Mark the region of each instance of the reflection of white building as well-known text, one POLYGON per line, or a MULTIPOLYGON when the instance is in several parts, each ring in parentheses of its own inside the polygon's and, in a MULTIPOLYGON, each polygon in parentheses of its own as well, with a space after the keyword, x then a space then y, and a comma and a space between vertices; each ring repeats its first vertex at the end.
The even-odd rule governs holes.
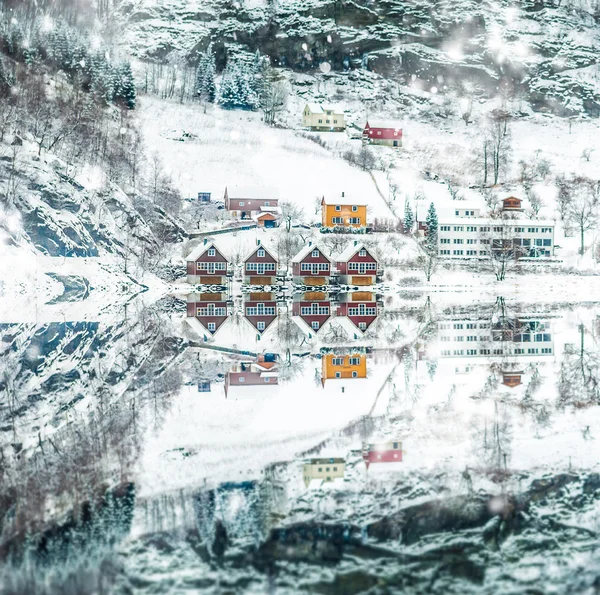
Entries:
POLYGON ((488 319, 470 320, 446 320, 438 322, 437 347, 437 356, 441 358, 474 358, 478 357, 497 358, 515 357, 535 360, 555 354, 551 330, 551 324, 549 320, 522 318, 514 318, 500 322, 488 319))
MULTIPOLYGON (((550 257, 554 255, 554 220, 534 220, 521 216, 520 200, 512 197, 504 199, 500 217, 495 218, 483 215, 479 206, 466 201, 455 201, 436 208, 438 220, 438 254, 446 258, 484 258, 490 255, 491 244, 495 241, 510 241, 523 257, 550 257), (519 207, 512 206, 514 201, 518 201, 519 207)), ((430 203, 423 203, 417 205, 417 219, 418 229, 424 234, 426 229, 425 222, 430 203)))

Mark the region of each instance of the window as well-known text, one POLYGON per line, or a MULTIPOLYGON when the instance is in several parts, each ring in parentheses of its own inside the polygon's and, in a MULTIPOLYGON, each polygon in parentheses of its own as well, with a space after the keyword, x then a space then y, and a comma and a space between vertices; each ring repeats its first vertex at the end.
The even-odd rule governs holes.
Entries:
POLYGON ((473 329, 477 328, 477 324, 475 323, 467 323, 466 326, 467 329, 473 329))
POLYGON ((464 230, 463 226, 454 226, 454 231, 464 231, 464 230))
POLYGON ((463 329, 463 324, 461 323, 455 323, 454 325, 453 323, 453 328, 456 329, 463 329))
POLYGON ((467 227, 466 231, 471 232, 475 232, 477 231, 477 227, 475 226, 467 226, 467 227))
POLYGON ((448 225, 442 225, 441 227, 440 225, 440 230, 443 231, 450 231, 450 226, 448 225))
POLYGON ((459 210, 456 210, 455 212, 455 216, 457 216, 458 218, 459 214, 459 210))
POLYGON ((270 383, 270 377, 265 377, 264 380, 265 383, 270 383))
POLYGON ((341 373, 339 372, 335 372, 335 378, 341 378, 341 373))
POLYGON ((450 255, 450 250, 440 250, 440 254, 443 255, 450 255))
POLYGON ((359 324, 358 326, 360 330, 366 330, 366 323, 364 322, 359 322, 359 324))
POLYGON ((266 306, 262 303, 258 303, 255 307, 246 307, 246 316, 268 316, 275 315, 275 306, 266 306))
POLYGON ((543 246, 551 246, 551 240, 549 239, 544 239, 543 242, 543 246))
POLYGON ((215 331, 216 329, 216 324, 211 322, 212 323, 208 323, 208 330, 211 331, 215 331))
POLYGON ((215 256, 216 252, 214 248, 210 248, 208 251, 208 256, 215 256))
POLYGON ((490 350, 488 349, 481 349, 480 351, 480 355, 490 355, 490 350))
POLYGON ((337 124, 338 122, 337 118, 336 120, 335 118, 333 121, 334 124, 337 124))
POLYGON ((314 330, 318 330, 319 328, 319 322, 317 321, 312 321, 311 324, 312 329, 314 330))
POLYGON ((525 230, 525 228, 523 227, 515 227, 515 232, 518 233, 523 233, 525 230))
POLYGON ((343 224, 343 217, 332 217, 332 224, 343 224))
POLYGON ((450 350, 442 350, 441 353, 442 356, 450 356, 451 354, 450 350))
POLYGON ((330 120, 328 118, 326 121, 327 124, 330 124, 330 120))
POLYGON ((352 207, 352 212, 357 212, 358 210, 358 206, 354 205, 352 207))
POLYGON ((463 255, 463 250, 454 250, 453 253, 455 255, 463 255))
POLYGON ((475 349, 470 349, 465 353, 468 355, 475 355, 477 354, 477 350, 475 349))
POLYGON ((329 306, 321 306, 317 303, 314 303, 309 306, 301 306, 301 316, 318 315, 329 315, 329 306))
POLYGON ((265 255, 265 250, 263 249, 259 249, 257 252, 257 257, 264 257, 265 255))
POLYGON ((319 251, 320 250, 316 249, 312 251, 311 255, 314 259, 314 257, 318 257, 319 255, 319 251))
POLYGON ((344 362, 344 358, 332 358, 332 365, 335 366, 342 366, 344 362))
POLYGON ((359 365, 360 363, 360 358, 358 357, 353 357, 349 359, 349 364, 352 365, 359 365))
POLYGON ((257 321, 257 329, 261 331, 265 329, 265 323, 263 321, 259 321, 258 323, 257 321))
POLYGON ((472 342, 477 341, 477 336, 467 336, 467 341, 468 341, 472 342))
POLYGON ((381 135, 381 131, 377 131, 377 134, 380 135, 381 135))
POLYGON ((361 219, 358 217, 352 217, 348 219, 349 224, 357 224, 357 225, 361 223, 361 219))
POLYGON ((336 205, 335 207, 335 211, 340 212, 341 210, 341 205, 336 205))
POLYGON ((348 308, 348 316, 377 316, 376 307, 368 307, 361 303, 358 307, 352 307, 348 308))
POLYGON ((480 231, 483 232, 488 232, 490 231, 490 227, 488 226, 482 226, 481 228, 480 226, 480 231))
POLYGON ((322 124, 323 120, 322 122, 322 119, 319 119, 318 122, 320 124, 322 124))
POLYGON ((539 232, 539 228, 528 228, 528 232, 531 233, 537 233, 539 232))
POLYGON ((352 372, 352 377, 355 378, 359 377, 358 376, 358 373, 355 371, 352 372))
POLYGON ((552 228, 546 227, 542 228, 541 227, 541 232, 544 233, 550 233, 552 232, 552 228))
POLYGON ((322 472, 322 468, 320 466, 318 469, 318 472, 322 472))
POLYGON ((464 338, 463 336, 457 336, 455 339, 456 342, 463 342, 464 338))
POLYGON ((241 207, 245 206, 245 202, 244 201, 240 201, 239 204, 240 208, 241 207))
POLYGON ((502 232, 503 229, 502 226, 494 226, 493 229, 494 232, 502 232))
POLYGON ((477 251, 475 250, 468 250, 467 249, 466 254, 470 256, 475 256, 477 255, 477 251))
POLYGON ((213 304, 208 304, 204 307, 198 307, 196 313, 196 317, 209 316, 226 316, 226 307, 217 307, 213 304))
POLYGON ((548 354, 552 353, 552 349, 550 348, 542 348, 541 352, 543 353, 541 354, 548 354))
POLYGON ((335 472, 337 471, 337 467, 335 465, 333 468, 334 473, 335 472))
POLYGON ((465 353, 464 352, 463 350, 454 350, 453 353, 453 355, 457 356, 461 356, 465 353))
POLYGON ((245 378, 243 376, 239 376, 241 377, 238 377, 238 381, 241 383, 244 383, 245 382, 245 378))
POLYGON ((463 244, 463 239, 456 239, 456 237, 453 241, 454 244, 463 244))
POLYGON ((440 241, 441 244, 448 244, 450 243, 450 239, 448 238, 441 238, 440 241))
POLYGON ((535 239, 535 246, 542 246, 543 244, 543 243, 542 239, 535 239))
POLYGON ((366 249, 361 249, 359 252, 359 256, 361 257, 365 257, 367 253, 366 254, 366 249))

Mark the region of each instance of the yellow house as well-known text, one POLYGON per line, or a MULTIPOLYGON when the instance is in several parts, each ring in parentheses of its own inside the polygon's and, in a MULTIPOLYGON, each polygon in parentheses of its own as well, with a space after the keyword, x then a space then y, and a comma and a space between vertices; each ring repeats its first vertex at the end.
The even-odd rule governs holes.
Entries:
POLYGON ((337 478, 343 478, 345 473, 345 460, 341 458, 325 458, 321 459, 310 459, 303 467, 303 479, 307 488, 313 480, 320 480, 326 482, 330 482, 337 478))
POLYGON ((346 197, 343 191, 339 199, 329 198, 323 197, 321 202, 322 210, 322 226, 330 228, 340 227, 351 228, 359 228, 367 226, 367 206, 366 201, 358 199, 354 199, 346 197))
POLYGON ((313 103, 307 103, 302 114, 302 120, 303 126, 316 131, 342 131, 346 128, 344 115, 343 111, 335 106, 321 105, 313 103))
POLYGON ((355 353, 353 354, 339 355, 331 353, 322 356, 322 384, 324 385, 326 380, 331 379, 338 379, 361 378, 363 379, 367 377, 367 359, 365 354, 355 353))

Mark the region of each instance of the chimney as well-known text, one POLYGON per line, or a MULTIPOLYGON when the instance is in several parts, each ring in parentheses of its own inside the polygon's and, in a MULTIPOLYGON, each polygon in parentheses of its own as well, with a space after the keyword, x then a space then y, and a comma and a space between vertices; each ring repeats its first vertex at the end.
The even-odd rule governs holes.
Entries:
POLYGON ((312 241, 309 241, 308 244, 308 246, 312 246, 312 241))
POLYGON ((204 244, 205 246, 208 242, 208 239, 206 238, 204 238, 204 244))
POLYGON ((356 240, 354 240, 354 246, 357 246, 358 245, 358 241, 356 240))
POLYGON ((345 196, 345 192, 343 190, 341 194, 342 198, 346 197, 345 196))
POLYGON ((259 239, 257 239, 257 246, 260 246, 261 240, 259 239))

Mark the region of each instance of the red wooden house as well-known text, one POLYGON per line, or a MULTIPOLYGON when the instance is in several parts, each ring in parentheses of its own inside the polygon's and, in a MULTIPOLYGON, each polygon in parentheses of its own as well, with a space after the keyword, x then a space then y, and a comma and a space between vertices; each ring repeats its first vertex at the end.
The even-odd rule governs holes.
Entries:
POLYGON ((352 243, 340 254, 335 259, 340 284, 363 286, 368 285, 376 284, 378 274, 380 273, 377 260, 367 248, 361 243, 356 241, 352 243))
POLYGON ((391 442, 368 444, 364 444, 363 449, 362 456, 367 468, 368 469, 371 464, 378 463, 398 463, 402 462, 402 443, 399 441, 389 441, 391 442))
POLYGON ((268 285, 273 285, 276 283, 277 267, 277 258, 264 246, 259 244, 247 257, 244 261, 243 266, 244 266, 243 279, 246 284, 263 286, 268 285))
POLYGON ((244 315, 246 319, 253 327, 257 331, 261 334, 274 322, 278 315, 276 298, 274 293, 266 292, 253 292, 248 295, 244 303, 244 315))
POLYGON ((214 243, 206 241, 194 249, 191 254, 187 257, 187 279, 189 284, 220 285, 225 285, 230 271, 230 264, 228 260, 214 243))
POLYGON ((307 292, 294 297, 292 309, 292 319, 301 329, 304 332, 310 336, 319 332, 330 318, 333 312, 331 302, 327 293, 314 291, 316 292, 307 292))
POLYGON ((384 145, 395 147, 402 147, 402 131, 401 124, 397 122, 376 120, 370 118, 367 122, 363 131, 363 141, 373 144, 384 145))
POLYGON ((522 200, 513 196, 505 198, 502 202, 502 211, 522 211, 522 200))
POLYGON ((350 334, 357 335, 357 331, 364 333, 378 317, 378 304, 375 294, 362 291, 356 292, 340 294, 339 298, 340 302, 337 307, 337 320, 350 334))
POLYGON ((331 259, 326 256, 321 249, 309 242, 292 260, 293 279, 294 283, 310 286, 317 286, 328 285, 330 281, 332 264, 331 259))
POLYGON ((222 293, 192 293, 187 296, 187 318, 191 321, 192 325, 199 334, 204 334, 206 330, 212 337, 217 333, 229 316, 229 312, 226 294, 222 293))

